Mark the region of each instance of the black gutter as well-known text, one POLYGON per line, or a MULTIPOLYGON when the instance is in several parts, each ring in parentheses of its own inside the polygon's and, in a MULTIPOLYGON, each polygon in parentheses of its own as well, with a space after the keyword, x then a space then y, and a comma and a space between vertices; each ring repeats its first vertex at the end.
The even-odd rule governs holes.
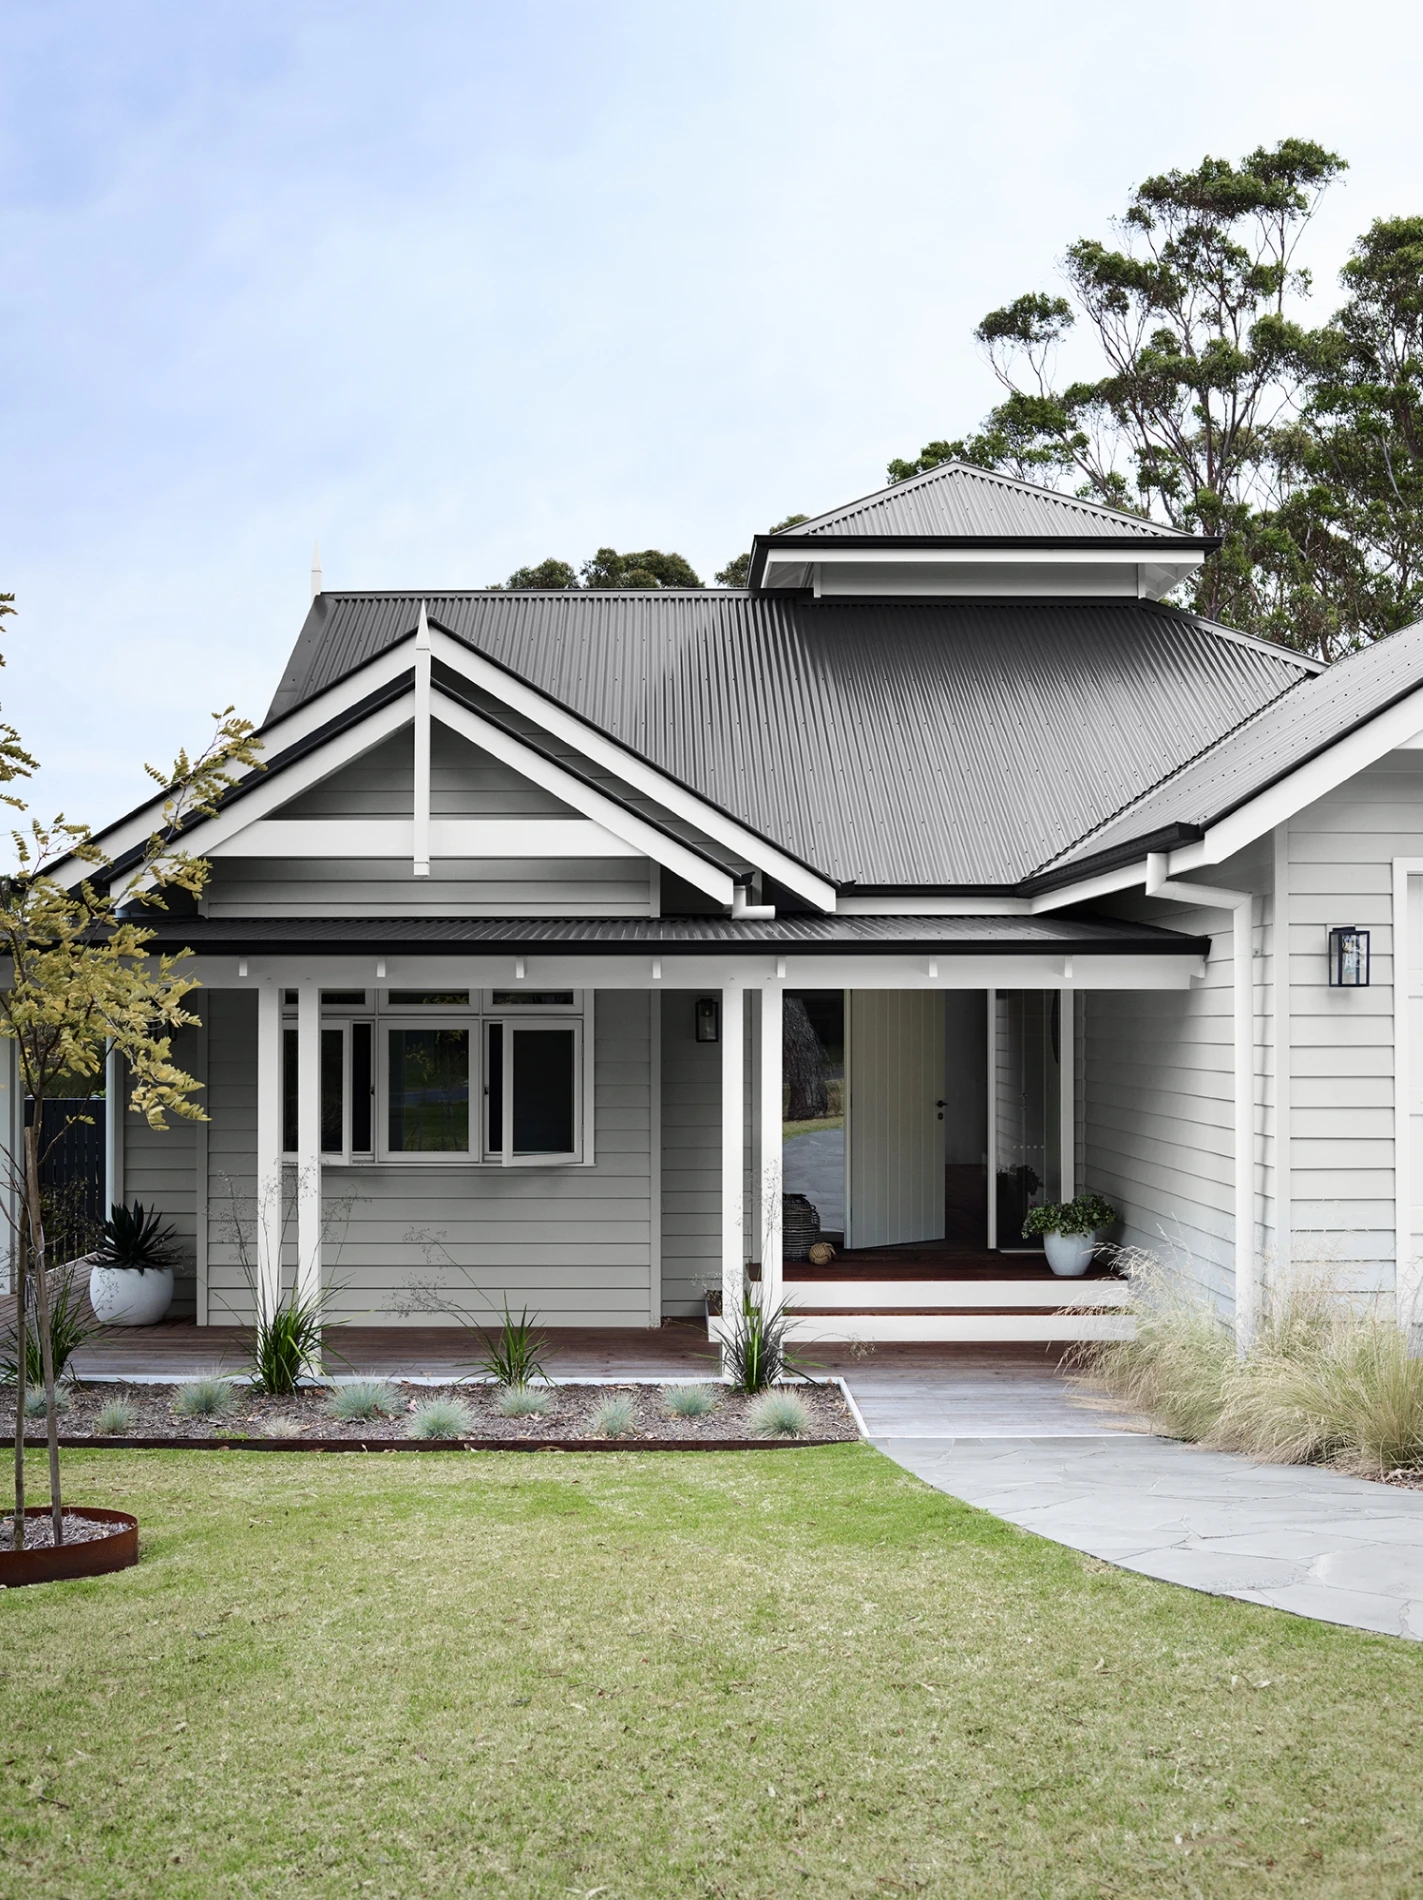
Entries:
POLYGON ((1018 893, 1029 897, 1063 888, 1133 863, 1149 853, 1170 851, 1203 840, 1205 833, 1200 825, 1182 822, 1174 822, 1136 838, 1108 848, 1091 856, 1030 876, 1017 887, 1018 893))

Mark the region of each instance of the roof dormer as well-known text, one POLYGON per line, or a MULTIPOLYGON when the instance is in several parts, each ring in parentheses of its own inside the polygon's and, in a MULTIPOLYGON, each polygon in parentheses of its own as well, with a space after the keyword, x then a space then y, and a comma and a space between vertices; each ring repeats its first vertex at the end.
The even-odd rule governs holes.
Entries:
POLYGON ((752 592, 809 591, 817 598, 1125 598, 1158 600, 1198 568, 1206 555, 1221 546, 1219 537, 1190 535, 1090 501, 1027 484, 963 463, 952 461, 779 533, 755 536, 749 581, 752 592))

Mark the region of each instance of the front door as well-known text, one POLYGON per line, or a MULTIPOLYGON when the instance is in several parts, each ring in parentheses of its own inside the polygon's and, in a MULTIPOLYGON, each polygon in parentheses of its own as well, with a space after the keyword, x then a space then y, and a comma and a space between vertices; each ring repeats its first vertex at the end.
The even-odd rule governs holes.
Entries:
POLYGON ((855 991, 846 993, 847 1149, 846 1246, 858 1248, 943 1239, 945 1231, 945 1018, 943 994, 934 990, 855 991))

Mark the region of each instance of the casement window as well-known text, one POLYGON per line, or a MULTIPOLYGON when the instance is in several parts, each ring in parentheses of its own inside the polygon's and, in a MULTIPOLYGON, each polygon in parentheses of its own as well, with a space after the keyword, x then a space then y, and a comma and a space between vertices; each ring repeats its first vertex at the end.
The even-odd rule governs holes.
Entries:
MULTIPOLYGON (((393 990, 369 997, 362 991, 323 991, 320 1037, 321 1153, 327 1163, 501 1166, 568 1166, 591 1161, 591 1068, 585 1061, 585 1038, 590 1032, 592 995, 571 991, 393 990)), ((294 1157, 297 1148, 298 1032, 290 1021, 296 993, 287 991, 288 1023, 283 1030, 283 1148, 294 1157)))

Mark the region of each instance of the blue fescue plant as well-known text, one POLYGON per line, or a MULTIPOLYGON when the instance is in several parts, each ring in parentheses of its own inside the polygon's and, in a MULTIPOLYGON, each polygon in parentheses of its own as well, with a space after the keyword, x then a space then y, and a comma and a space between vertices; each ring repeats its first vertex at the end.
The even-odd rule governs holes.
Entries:
POLYGON ((231 1379, 215 1374, 198 1377, 181 1385, 174 1395, 171 1408, 175 1415, 182 1417, 220 1417, 232 1409, 236 1397, 231 1379))
POLYGON ((767 1391, 757 1399, 750 1412, 750 1428, 754 1435, 765 1437, 800 1437, 809 1435, 812 1424, 811 1414, 803 1399, 792 1391, 767 1391))
POLYGON ((628 1396, 614 1395, 602 1400, 595 1410, 591 1422, 591 1430, 595 1435, 616 1438, 630 1435, 636 1429, 636 1407, 628 1396))
POLYGON ((458 1400, 437 1397, 421 1402, 409 1417, 406 1428, 407 1435, 413 1438, 435 1440, 456 1440, 469 1436, 471 1432, 471 1416, 466 1406, 458 1400))
POLYGON ((333 1419, 350 1422, 367 1421, 396 1415, 401 1409, 402 1401, 394 1385, 387 1380, 352 1380, 333 1388, 326 1402, 326 1410, 333 1419))
POLYGON ((674 1416, 686 1419, 692 1419, 706 1416, 716 1408, 718 1401, 718 1393, 714 1387, 705 1383, 686 1383, 672 1385, 664 1389, 664 1400, 668 1411, 674 1416))

